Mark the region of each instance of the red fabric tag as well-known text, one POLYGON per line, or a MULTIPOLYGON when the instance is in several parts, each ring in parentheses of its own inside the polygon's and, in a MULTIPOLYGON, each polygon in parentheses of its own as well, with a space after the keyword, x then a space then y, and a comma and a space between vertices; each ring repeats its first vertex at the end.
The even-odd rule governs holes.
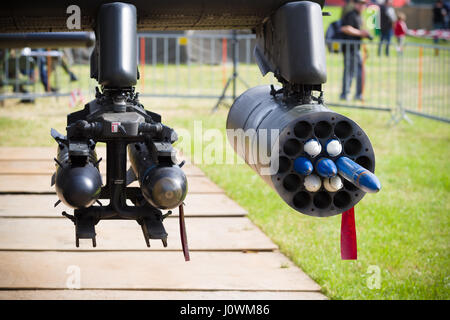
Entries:
POLYGON ((354 206, 352 208, 342 213, 341 228, 341 258, 344 260, 357 260, 357 244, 355 223, 354 206))
POLYGON ((179 209, 179 217, 180 235, 183 253, 185 258, 185 261, 190 261, 189 249, 188 247, 186 230, 185 225, 184 213, 183 204, 180 204, 179 209))

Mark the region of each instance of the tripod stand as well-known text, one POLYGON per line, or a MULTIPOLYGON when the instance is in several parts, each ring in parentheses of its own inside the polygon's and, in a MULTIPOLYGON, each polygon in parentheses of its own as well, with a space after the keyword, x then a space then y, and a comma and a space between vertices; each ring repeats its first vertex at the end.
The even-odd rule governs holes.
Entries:
POLYGON ((237 38, 237 34, 236 30, 232 30, 232 37, 231 41, 232 45, 232 51, 233 71, 232 75, 228 79, 224 87, 221 95, 218 100, 216 104, 211 111, 212 114, 217 111, 221 103, 225 103, 223 101, 226 97, 226 93, 231 83, 232 85, 232 97, 234 101, 236 98, 236 80, 238 79, 249 89, 249 85, 239 76, 237 68, 237 54, 238 56, 237 49, 238 49, 237 42, 238 42, 237 38))

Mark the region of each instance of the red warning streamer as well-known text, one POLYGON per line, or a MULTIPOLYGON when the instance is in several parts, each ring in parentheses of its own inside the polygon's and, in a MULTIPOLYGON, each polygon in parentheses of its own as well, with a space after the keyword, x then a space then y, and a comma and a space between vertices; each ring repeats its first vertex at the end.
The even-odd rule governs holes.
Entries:
POLYGON ((226 73, 227 55, 227 40, 228 39, 224 38, 222 40, 222 85, 225 86, 227 81, 226 73))
POLYGON ((141 88, 141 92, 144 92, 145 86, 145 45, 146 39, 145 37, 141 37, 140 40, 140 67, 140 74, 141 88))
POLYGON ((354 206, 352 208, 342 213, 341 228, 341 258, 344 260, 357 260, 357 244, 355 223, 354 206))
POLYGON ((179 209, 179 217, 180 235, 183 253, 185 258, 185 261, 190 261, 189 249, 188 247, 186 229, 185 224, 184 213, 183 204, 180 204, 179 209))

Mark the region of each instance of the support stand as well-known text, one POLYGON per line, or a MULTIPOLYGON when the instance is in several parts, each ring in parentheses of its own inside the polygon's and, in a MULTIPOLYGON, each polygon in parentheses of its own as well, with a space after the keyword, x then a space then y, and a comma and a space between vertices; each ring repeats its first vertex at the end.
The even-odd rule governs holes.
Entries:
POLYGON ((220 97, 219 98, 216 104, 211 111, 212 114, 217 111, 219 107, 225 101, 223 101, 226 97, 226 93, 231 83, 232 85, 232 96, 233 102, 236 98, 236 80, 238 79, 248 88, 250 88, 248 84, 239 76, 237 68, 237 62, 238 64, 237 57, 238 53, 237 52, 238 48, 237 43, 238 42, 236 30, 232 30, 232 51, 233 71, 232 75, 228 79, 220 97))
POLYGON ((403 74, 404 62, 404 58, 402 53, 397 56, 397 65, 396 92, 396 96, 397 100, 396 103, 396 107, 387 125, 394 125, 398 124, 402 120, 406 120, 410 124, 412 124, 412 120, 407 115, 403 106, 402 101, 404 101, 403 96, 403 82, 400 76, 403 74))

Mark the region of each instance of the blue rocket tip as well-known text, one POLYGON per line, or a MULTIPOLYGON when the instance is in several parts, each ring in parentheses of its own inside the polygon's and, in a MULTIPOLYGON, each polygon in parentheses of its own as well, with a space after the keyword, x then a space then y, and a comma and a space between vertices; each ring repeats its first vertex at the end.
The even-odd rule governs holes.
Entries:
POLYGON ((366 171, 360 175, 359 180, 358 180, 360 188, 364 191, 370 193, 375 193, 381 190, 381 184, 377 177, 374 174, 367 170, 368 171, 366 171))
POLYGON ((294 162, 294 170, 300 174, 304 175, 308 175, 312 173, 313 169, 313 165, 312 165, 311 161, 304 157, 298 157, 294 162))
POLYGON ((368 170, 347 157, 340 157, 336 162, 339 174, 344 178, 349 181, 362 190, 369 193, 374 193, 378 192, 381 188, 381 184, 377 177, 373 173, 368 170))
POLYGON ((325 178, 329 178, 334 177, 337 173, 337 168, 333 161, 327 158, 321 158, 316 162, 315 167, 318 175, 325 178))

